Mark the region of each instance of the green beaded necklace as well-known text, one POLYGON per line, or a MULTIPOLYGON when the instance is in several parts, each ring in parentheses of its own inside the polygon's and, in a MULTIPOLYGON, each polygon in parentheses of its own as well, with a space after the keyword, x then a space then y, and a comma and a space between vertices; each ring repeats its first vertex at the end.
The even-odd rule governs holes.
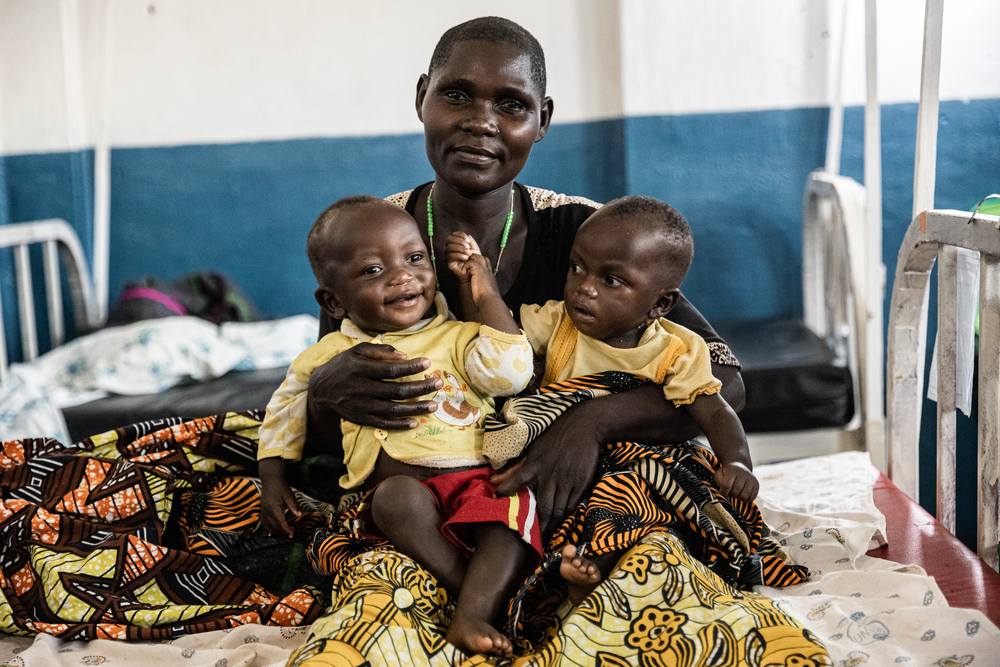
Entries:
MULTIPOLYGON (((433 183, 427 198, 427 233, 429 238, 432 266, 437 277, 434 244, 433 193, 434 186, 433 183)), ((500 250, 493 272, 495 276, 499 269, 501 259, 506 246, 514 215, 514 197, 515 191, 512 186, 510 201, 510 209, 506 219, 500 243, 500 250)))

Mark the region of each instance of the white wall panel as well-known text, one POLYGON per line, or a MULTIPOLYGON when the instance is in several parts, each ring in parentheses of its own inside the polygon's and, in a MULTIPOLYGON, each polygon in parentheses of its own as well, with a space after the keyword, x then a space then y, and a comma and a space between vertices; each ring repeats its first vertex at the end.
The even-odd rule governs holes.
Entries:
MULTIPOLYGON (((502 13, 533 31, 546 49, 557 123, 633 115, 698 113, 823 106, 830 103, 829 55, 840 0, 510 0, 502 6, 479 0, 213 0, 0 0, 0 151, 9 154, 65 150, 93 144, 99 110, 106 109, 106 133, 112 147, 221 143, 305 137, 376 135, 419 132, 412 101, 416 78, 424 71, 435 41, 447 27, 481 14, 502 13), (78 68, 64 55, 67 8, 79 15, 78 68)), ((1000 6, 993 0, 948 0, 945 9, 941 99, 1000 98, 1000 6)), ((918 99, 923 3, 918 0, 882 0, 879 4, 880 52, 880 97, 885 104, 918 99)), ((863 0, 844 0, 850 5, 844 77, 844 104, 860 104, 863 99, 863 0)))
MULTIPOLYGON (((421 131, 412 104, 416 84, 442 31, 467 19, 497 11, 495 3, 446 0, 416 2, 389 0, 358 2, 351 0, 217 0, 208 4, 199 0, 82 0, 80 38, 86 101, 81 122, 92 130, 99 99, 97 68, 101 65, 99 38, 109 50, 108 135, 112 146, 132 146, 219 143, 304 137, 395 134, 421 131), (98 2, 106 2, 103 16, 98 2)), ((81 0, 0 0, 0 74, 2 78, 2 150, 7 154, 67 149, 66 73, 61 51, 60 2, 75 4, 81 0)), ((551 85, 549 92, 557 101, 557 117, 561 122, 621 115, 617 2, 564 0, 543 3, 515 0, 504 5, 503 14, 527 27, 546 48, 551 85)))
MULTIPOLYGON (((712 0, 700 3, 656 0, 622 0, 622 36, 626 115, 647 115, 737 111, 822 106, 830 104, 829 65, 832 41, 839 27, 839 0, 712 0)), ((1000 97, 1000 5, 994 0, 947 0, 944 12, 941 99, 984 99, 1000 97)), ((919 0, 880 0, 878 7, 879 51, 879 96, 882 103, 916 102, 919 92, 924 3, 919 0)), ((863 0, 846 0, 849 6, 842 99, 847 106, 864 104, 864 23, 863 0)))

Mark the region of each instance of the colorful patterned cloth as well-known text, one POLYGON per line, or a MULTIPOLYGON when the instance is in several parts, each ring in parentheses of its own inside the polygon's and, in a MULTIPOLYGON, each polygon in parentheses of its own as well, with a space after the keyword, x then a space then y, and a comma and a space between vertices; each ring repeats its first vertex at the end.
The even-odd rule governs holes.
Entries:
MULTIPOLYGON (((693 557, 681 539, 667 531, 651 532, 626 554, 610 577, 576 608, 566 599, 549 616, 538 641, 516 638, 514 667, 625 667, 629 665, 703 667, 829 667, 833 664, 821 642, 771 600, 757 594, 738 591, 693 557)), ((313 624, 307 642, 289 660, 290 667, 409 665, 420 667, 464 667, 501 663, 500 659, 481 656, 466 657, 443 638, 455 604, 427 572, 406 557, 388 548, 379 548, 352 559, 335 578, 332 608, 313 624)))
MULTIPOLYGON (((380 541, 358 539, 352 528, 359 493, 344 496, 338 509, 298 494, 304 513, 294 524, 314 567, 333 574, 333 604, 322 618, 319 592, 303 587, 280 598, 258 583, 274 573, 253 565, 256 555, 289 541, 261 534, 259 529, 259 481, 240 472, 252 472, 261 410, 184 422, 130 425, 65 448, 49 439, 4 442, 0 473, 0 629, 11 634, 49 633, 67 639, 161 639, 244 624, 303 625, 314 622, 307 643, 292 657, 291 664, 346 665, 381 664, 445 665, 496 662, 480 655, 466 660, 443 637, 455 605, 427 572, 380 541)), ((630 508, 623 498, 658 487, 658 477, 665 469, 687 470, 687 480, 677 486, 707 497, 710 514, 725 506, 709 486, 713 460, 697 447, 671 453, 621 442, 608 447, 596 493, 560 530, 553 544, 585 544, 590 553, 628 548, 616 571, 583 603, 573 609, 551 571, 553 559, 536 572, 519 594, 508 629, 517 649, 515 664, 552 665, 830 665, 825 649, 806 629, 766 598, 737 590, 726 578, 745 584, 755 558, 737 559, 734 544, 721 544, 715 531, 685 507, 671 509, 664 498, 650 502, 652 508, 630 508), (651 525, 632 532, 609 528, 623 523, 604 511, 630 517, 639 509, 651 525), (631 472, 635 490, 620 494, 631 472)), ((754 554, 767 555, 752 506, 725 510, 755 547, 754 554)))
MULTIPOLYGON (((233 477, 242 462, 254 462, 260 413, 230 414, 183 423, 177 420, 128 426, 66 447, 52 439, 29 439, 4 442, 0 465, 0 629, 11 634, 46 633, 73 640, 100 639, 152 640, 246 624, 303 625, 317 617, 322 607, 317 591, 298 589, 281 598, 250 580, 237 576, 215 555, 254 551, 275 542, 257 533, 260 482, 248 477, 233 477), (175 546, 168 543, 170 515, 178 516, 187 537, 175 546)), ((305 522, 318 520, 313 511, 305 522)))

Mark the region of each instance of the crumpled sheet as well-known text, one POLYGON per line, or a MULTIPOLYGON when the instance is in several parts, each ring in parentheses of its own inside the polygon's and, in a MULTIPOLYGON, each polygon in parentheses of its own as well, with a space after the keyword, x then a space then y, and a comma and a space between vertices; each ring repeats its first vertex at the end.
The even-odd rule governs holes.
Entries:
POLYGON ((187 667, 278 667, 285 664, 292 650, 304 641, 308 628, 249 626, 198 634, 157 642, 127 643, 108 640, 94 640, 87 642, 61 640, 49 635, 38 635, 32 643, 30 638, 10 637, 21 642, 0 641, 0 658, 4 665, 40 667, 78 667, 82 665, 147 665, 151 667, 171 667, 178 664, 187 667))
POLYGON ((315 342, 319 326, 317 318, 310 315, 300 315, 272 321, 214 324, 196 317, 171 317, 146 320, 123 326, 107 328, 73 340, 29 362, 10 365, 10 376, 0 387, 0 441, 31 437, 51 437, 70 445, 69 434, 59 409, 93 401, 113 394, 132 395, 157 393, 186 381, 199 381, 219 377, 232 370, 250 370, 285 367, 304 349, 315 342))

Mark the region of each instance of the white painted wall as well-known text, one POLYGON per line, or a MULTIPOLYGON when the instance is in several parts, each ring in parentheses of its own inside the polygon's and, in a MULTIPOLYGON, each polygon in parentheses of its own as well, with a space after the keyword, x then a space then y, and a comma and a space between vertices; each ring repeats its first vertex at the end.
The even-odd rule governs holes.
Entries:
MULTIPOLYGON (((478 1, 328 0, 218 0, 210 3, 194 0, 0 0, 0 150, 7 154, 53 151, 76 147, 67 136, 67 105, 74 78, 82 80, 81 121, 92 144, 98 117, 106 107, 108 138, 114 147, 215 143, 306 137, 395 134, 421 131, 412 105, 417 79, 424 72, 437 39, 446 29, 464 20, 497 11, 496 4, 478 1), (80 15, 78 59, 62 59, 65 16, 80 15), (108 49, 106 82, 102 85, 103 48, 108 49)), ((538 37, 547 52, 551 94, 558 100, 557 115, 562 122, 621 115, 617 2, 560 0, 543 2, 516 0, 503 6, 504 15, 520 23, 538 37)))
MULTIPOLYGON (((692 113, 823 106, 830 103, 829 54, 839 23, 840 1, 850 5, 843 93, 846 105, 864 102, 863 0, 510 0, 502 6, 477 0, 283 0, 142 0, 0 0, 0 153, 9 154, 57 151, 95 144, 102 122, 113 147, 217 143, 305 137, 411 133, 420 129, 412 108, 413 89, 438 37, 447 27, 472 17, 499 11, 534 32, 546 50, 557 123, 631 115, 692 113)), ((945 9, 941 99, 1000 98, 1000 5, 993 0, 948 0, 945 9)), ((882 0, 879 4, 880 52, 880 96, 883 102, 916 101, 919 89, 923 3, 918 0, 882 0)))

